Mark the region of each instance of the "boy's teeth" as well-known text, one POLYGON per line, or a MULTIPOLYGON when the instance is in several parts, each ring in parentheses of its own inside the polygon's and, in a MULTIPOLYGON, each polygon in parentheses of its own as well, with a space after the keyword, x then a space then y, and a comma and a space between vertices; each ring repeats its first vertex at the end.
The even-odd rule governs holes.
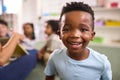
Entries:
POLYGON ((73 43, 73 42, 70 44, 74 45, 78 45, 80 43, 73 43))

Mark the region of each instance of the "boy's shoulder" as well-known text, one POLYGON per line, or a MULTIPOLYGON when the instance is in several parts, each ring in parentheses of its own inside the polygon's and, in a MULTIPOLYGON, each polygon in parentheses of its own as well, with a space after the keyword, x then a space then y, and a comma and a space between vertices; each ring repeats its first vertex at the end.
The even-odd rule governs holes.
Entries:
POLYGON ((57 49, 52 52, 51 57, 56 57, 59 56, 57 57, 64 56, 66 53, 67 49, 65 48, 61 48, 63 49, 57 49))
POLYGON ((90 48, 89 47, 90 53, 96 60, 97 60, 103 63, 103 61, 106 61, 107 60, 107 56, 105 54, 101 53, 98 52, 90 48))

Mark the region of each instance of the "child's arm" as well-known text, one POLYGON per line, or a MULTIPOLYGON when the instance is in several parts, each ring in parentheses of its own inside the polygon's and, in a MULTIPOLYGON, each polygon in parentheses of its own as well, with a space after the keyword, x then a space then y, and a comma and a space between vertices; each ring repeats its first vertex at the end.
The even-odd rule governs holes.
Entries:
POLYGON ((42 59, 43 56, 46 51, 47 46, 46 45, 38 52, 37 56, 38 54, 38 59, 42 59))
POLYGON ((7 43, 3 46, 2 47, 0 43, 0 66, 4 65, 9 59, 12 55, 16 47, 16 46, 22 38, 22 36, 16 33, 13 34, 13 35, 7 43))
POLYGON ((46 76, 46 79, 44 80, 55 80, 55 76, 46 76))

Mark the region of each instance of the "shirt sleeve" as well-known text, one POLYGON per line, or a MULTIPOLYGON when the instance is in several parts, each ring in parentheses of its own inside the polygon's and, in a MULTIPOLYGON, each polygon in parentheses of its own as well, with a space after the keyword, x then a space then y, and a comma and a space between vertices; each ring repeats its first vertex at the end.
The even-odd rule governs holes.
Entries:
POLYGON ((112 80, 112 74, 111 65, 108 59, 107 58, 106 56, 105 59, 104 63, 105 61, 104 65, 104 69, 103 73, 101 77, 101 80, 112 80))
POLYGON ((49 59, 45 69, 44 72, 47 76, 51 76, 55 75, 56 71, 54 63, 52 58, 52 54, 49 59))

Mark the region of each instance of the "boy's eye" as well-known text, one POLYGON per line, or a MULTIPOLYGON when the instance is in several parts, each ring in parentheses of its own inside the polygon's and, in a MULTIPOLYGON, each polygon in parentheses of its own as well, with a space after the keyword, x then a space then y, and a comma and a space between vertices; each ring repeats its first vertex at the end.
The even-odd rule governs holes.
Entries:
POLYGON ((82 33, 83 32, 89 31, 89 27, 87 25, 83 24, 82 23, 79 27, 79 29, 82 33))
POLYGON ((82 32, 84 32, 89 31, 87 29, 83 28, 79 30, 82 32))
POLYGON ((67 32, 71 31, 70 30, 69 26, 66 25, 66 27, 65 25, 62 31, 67 32))

